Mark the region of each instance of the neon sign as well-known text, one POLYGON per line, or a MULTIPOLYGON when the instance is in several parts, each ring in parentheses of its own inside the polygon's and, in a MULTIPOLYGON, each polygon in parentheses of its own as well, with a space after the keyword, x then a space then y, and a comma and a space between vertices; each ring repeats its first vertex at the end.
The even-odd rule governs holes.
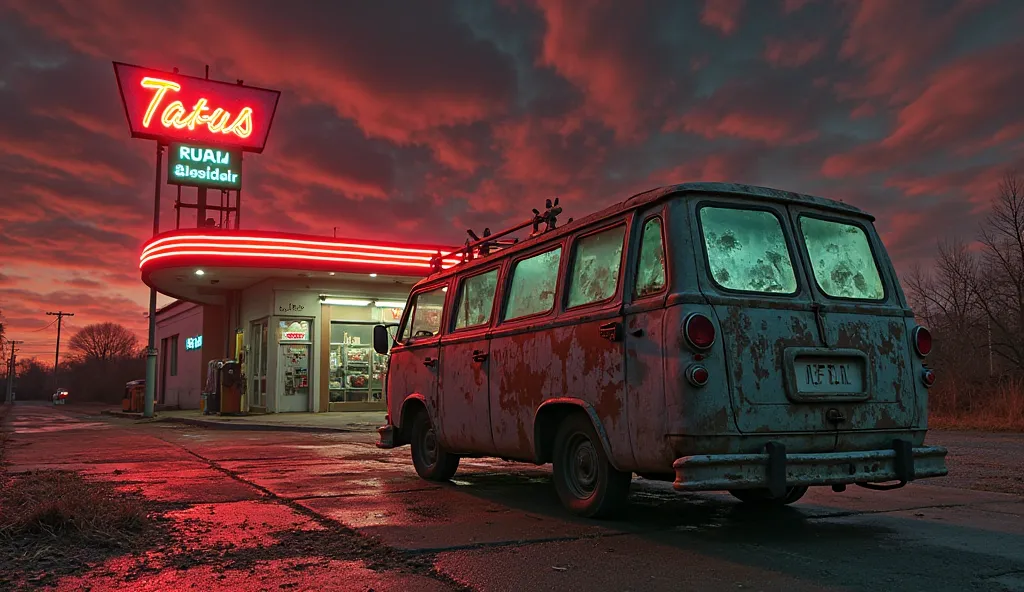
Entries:
POLYGON ((220 149, 180 143, 170 143, 168 153, 167 179, 169 184, 226 189, 239 189, 241 185, 241 151, 220 149))
POLYGON ((186 338, 185 343, 185 350, 197 350, 202 348, 202 344, 203 340, 202 335, 198 335, 198 336, 186 338))
MULTIPOLYGON (((187 117, 183 117, 187 109, 181 101, 170 102, 162 113, 160 121, 166 129, 172 127, 178 129, 187 128, 193 131, 197 125, 206 125, 209 132, 213 133, 234 134, 243 140, 252 134, 252 115, 253 111, 251 107, 243 107, 230 125, 231 113, 219 107, 208 114, 203 113, 210 110, 206 97, 198 99, 187 117)), ((149 128, 154 114, 158 109, 168 91, 179 92, 182 85, 160 78, 146 77, 141 80, 141 86, 155 91, 143 118, 143 127, 149 128)))
POLYGON ((163 143, 178 142, 193 142, 260 153, 264 149, 280 94, 276 91, 165 72, 122 63, 114 61, 114 68, 132 137, 158 140, 163 143))

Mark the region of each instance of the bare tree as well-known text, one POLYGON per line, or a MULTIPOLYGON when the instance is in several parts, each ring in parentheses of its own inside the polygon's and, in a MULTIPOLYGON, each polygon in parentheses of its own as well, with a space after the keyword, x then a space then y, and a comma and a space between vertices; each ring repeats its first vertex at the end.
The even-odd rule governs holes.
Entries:
POLYGON ((999 194, 993 201, 992 210, 981 230, 979 239, 983 246, 980 269, 976 276, 976 290, 977 302, 992 327, 992 350, 994 354, 1005 360, 1018 370, 1024 370, 1024 181, 1014 173, 1007 173, 999 185, 999 194))
POLYGON ((977 264, 976 258, 960 237, 938 242, 938 253, 932 273, 926 273, 917 265, 904 281, 908 295, 917 314, 933 330, 949 331, 953 335, 963 335, 978 322, 977 264))
POLYGON ((139 351, 139 340, 135 334, 120 324, 110 322, 89 325, 78 331, 70 340, 68 346, 73 356, 77 359, 83 361, 89 361, 96 360, 105 362, 117 359, 133 357, 139 351))

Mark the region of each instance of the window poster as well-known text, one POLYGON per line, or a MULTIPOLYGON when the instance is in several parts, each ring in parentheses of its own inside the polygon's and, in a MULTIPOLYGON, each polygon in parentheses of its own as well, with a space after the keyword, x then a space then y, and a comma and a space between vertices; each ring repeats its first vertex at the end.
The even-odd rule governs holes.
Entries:
POLYGON ((309 337, 310 325, 308 320, 283 320, 279 322, 279 342, 302 341, 309 341, 309 337))

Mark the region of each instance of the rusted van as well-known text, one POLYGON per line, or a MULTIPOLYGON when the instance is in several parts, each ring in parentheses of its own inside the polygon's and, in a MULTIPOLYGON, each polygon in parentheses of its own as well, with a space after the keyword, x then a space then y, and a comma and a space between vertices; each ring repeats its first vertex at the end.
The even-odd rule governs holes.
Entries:
POLYGON ((798 500, 810 486, 896 488, 916 479, 946 475, 945 448, 924 445, 927 423, 927 394, 936 377, 925 361, 932 344, 928 330, 917 324, 870 215, 845 203, 763 187, 698 183, 664 187, 641 193, 585 218, 555 226, 557 208, 535 214, 531 236, 513 243, 495 235, 467 243, 461 264, 437 272, 415 285, 395 334, 381 325, 375 329, 374 348, 391 353, 387 382, 388 421, 379 431, 383 449, 410 443, 414 467, 424 479, 443 481, 452 478, 462 457, 491 457, 553 465, 553 482, 564 505, 580 516, 609 516, 624 508, 633 476, 672 481, 679 491, 727 490, 745 503, 784 504, 798 500))

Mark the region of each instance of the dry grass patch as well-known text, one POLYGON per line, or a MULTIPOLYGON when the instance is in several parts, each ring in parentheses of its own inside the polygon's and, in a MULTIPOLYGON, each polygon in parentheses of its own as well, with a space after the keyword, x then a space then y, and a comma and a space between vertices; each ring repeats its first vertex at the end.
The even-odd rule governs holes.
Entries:
POLYGON ((995 431, 1024 431, 1024 380, 1010 380, 998 383, 981 384, 952 377, 930 395, 929 427, 937 429, 995 431))
POLYGON ((6 586, 31 588, 53 583, 62 575, 71 574, 98 564, 110 557, 149 548, 162 531, 150 516, 143 499, 135 495, 116 490, 112 484, 86 481, 77 473, 62 471, 41 471, 16 475, 0 475, 0 575, 0 590, 6 586))
POLYGON ((104 547, 121 545, 123 541, 143 532, 147 524, 147 512, 139 498, 116 490, 109 484, 88 482, 76 473, 64 471, 40 471, 8 477, 0 488, 4 511, 0 518, 0 541, 8 543, 22 538, 74 541, 87 545, 104 547))

